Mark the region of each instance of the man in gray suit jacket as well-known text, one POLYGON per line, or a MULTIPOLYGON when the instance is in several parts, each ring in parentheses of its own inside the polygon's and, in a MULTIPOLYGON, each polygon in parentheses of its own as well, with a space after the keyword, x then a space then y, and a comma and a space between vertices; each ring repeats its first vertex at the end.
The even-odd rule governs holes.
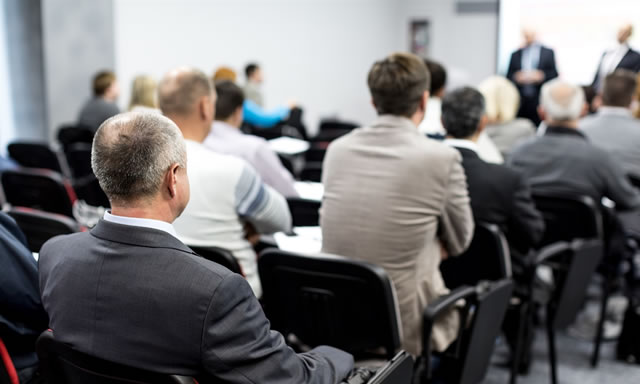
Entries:
POLYGON ((602 95, 603 104, 595 115, 586 116, 579 124, 581 131, 588 137, 592 144, 610 153, 627 174, 640 179, 640 121, 632 116, 631 106, 637 83, 635 74, 629 70, 619 69, 605 77, 602 95))
POLYGON ((178 127, 168 118, 152 113, 126 113, 109 119, 97 131, 92 150, 92 167, 111 204, 111 211, 89 232, 57 237, 47 242, 40 252, 40 287, 43 303, 56 339, 84 353, 106 360, 161 373, 187 375, 230 383, 337 383, 350 372, 353 364, 352 355, 330 347, 319 347, 304 354, 297 354, 286 345, 282 335, 270 330, 269 323, 246 280, 215 263, 202 259, 178 240, 171 224, 188 203, 190 191, 186 168, 186 148, 178 127))

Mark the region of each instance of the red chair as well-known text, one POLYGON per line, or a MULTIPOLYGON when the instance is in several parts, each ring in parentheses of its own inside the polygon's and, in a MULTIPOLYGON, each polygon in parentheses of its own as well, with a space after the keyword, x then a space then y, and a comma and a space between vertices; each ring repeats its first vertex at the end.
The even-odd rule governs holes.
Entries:
POLYGON ((0 358, 2 361, 2 365, 0 368, 0 384, 19 384, 18 376, 14 366, 11 358, 6 347, 0 338, 0 358))

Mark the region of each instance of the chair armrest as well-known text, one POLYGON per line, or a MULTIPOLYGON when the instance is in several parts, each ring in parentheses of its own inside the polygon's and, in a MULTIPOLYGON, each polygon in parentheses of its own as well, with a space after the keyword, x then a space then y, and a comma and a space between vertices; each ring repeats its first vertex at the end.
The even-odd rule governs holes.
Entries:
POLYGON ((558 255, 565 252, 573 249, 573 244, 568 242, 563 241, 550 244, 546 246, 539 250, 535 256, 534 265, 535 267, 558 255))

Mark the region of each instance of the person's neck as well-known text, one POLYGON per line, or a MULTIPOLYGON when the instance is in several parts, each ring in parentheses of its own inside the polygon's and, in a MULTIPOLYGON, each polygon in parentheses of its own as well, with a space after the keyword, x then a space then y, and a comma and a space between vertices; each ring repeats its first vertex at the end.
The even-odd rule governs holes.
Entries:
POLYGON ((578 130, 578 120, 564 121, 547 120, 546 123, 548 127, 559 127, 578 130))
POLYGON ((167 116, 178 126, 182 133, 184 139, 201 143, 205 140, 209 132, 210 126, 209 129, 204 129, 202 126, 203 122, 201 121, 188 118, 184 118, 172 116, 167 116))
POLYGON ((238 122, 233 119, 228 119, 226 120, 219 120, 219 122, 223 123, 229 126, 237 129, 240 130, 241 126, 241 122, 238 122))
POLYGON ((113 204, 110 210, 112 215, 134 218, 149 219, 167 222, 167 223, 171 223, 176 219, 169 207, 164 204, 157 202, 156 204, 148 202, 133 202, 135 203, 123 204, 113 204))

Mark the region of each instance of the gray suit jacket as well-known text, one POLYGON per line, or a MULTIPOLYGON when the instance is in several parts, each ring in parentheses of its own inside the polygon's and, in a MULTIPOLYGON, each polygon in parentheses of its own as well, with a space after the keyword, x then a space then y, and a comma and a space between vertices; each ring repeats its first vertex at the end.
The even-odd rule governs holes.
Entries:
POLYGON ((56 237, 45 244, 40 252, 39 269, 41 295, 56 339, 82 352, 110 361, 162 373, 187 375, 212 378, 227 383, 338 383, 352 369, 353 359, 349 354, 330 347, 319 347, 305 354, 297 354, 287 346, 281 334, 270 330, 270 325, 248 284, 242 277, 216 264, 199 257, 173 236, 158 230, 100 221, 91 232, 56 237))
POLYGON ((626 108, 621 108, 601 107, 597 114, 585 117, 580 123, 580 128, 584 134, 588 137, 592 144, 603 149, 611 154, 616 162, 630 175, 640 178, 640 120, 633 117, 630 110, 626 108))

